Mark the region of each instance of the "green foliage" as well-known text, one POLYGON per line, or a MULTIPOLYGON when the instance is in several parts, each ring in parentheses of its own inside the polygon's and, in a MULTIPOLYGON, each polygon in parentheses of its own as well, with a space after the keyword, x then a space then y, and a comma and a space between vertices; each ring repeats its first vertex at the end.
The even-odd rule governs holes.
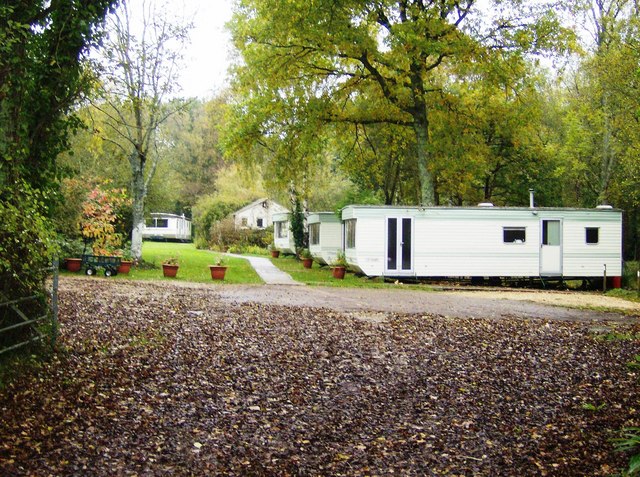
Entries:
POLYGON ((305 227, 304 223, 305 219, 302 209, 300 201, 297 197, 295 200, 294 209, 290 217, 290 227, 294 238, 294 242, 296 249, 300 249, 308 247, 308 237, 305 236, 304 227, 305 227))
POLYGON ((627 366, 629 369, 638 370, 640 369, 640 355, 635 355, 633 361, 627 363, 627 366))
MULTIPOLYGON (((565 50, 574 37, 559 25, 557 11, 544 5, 529 6, 519 1, 497 2, 496 8, 474 9, 456 2, 423 2, 320 0, 310 8, 306 2, 242 0, 230 25, 235 45, 242 56, 242 66, 236 68, 234 88, 237 100, 232 111, 226 149, 231 155, 274 164, 286 182, 308 173, 321 158, 327 142, 327 124, 366 125, 372 134, 371 141, 357 135, 364 133, 362 127, 352 129, 355 139, 352 143, 363 151, 349 156, 363 165, 372 160, 378 162, 372 179, 380 186, 386 201, 396 200, 397 187, 404 184, 396 174, 413 179, 406 186, 412 191, 419 184, 419 202, 429 205, 437 201, 433 142, 430 136, 433 111, 449 111, 452 84, 485 81, 507 88, 521 80, 524 53, 531 51, 565 50), (467 73, 470 65, 486 64, 492 67, 467 73), (394 134, 392 126, 406 129, 403 134, 394 134), (489 18, 483 11, 492 11, 494 18, 489 18), (399 140, 385 143, 385 136, 399 140)), ((354 178, 365 181, 364 168, 348 166, 354 178)))
POLYGON ((222 201, 215 195, 208 195, 200 198, 193 208, 193 225, 195 232, 195 243, 197 248, 208 248, 210 244, 214 239, 212 235, 212 226, 217 222, 221 221, 229 215, 243 206, 243 203, 222 201))
POLYGON ((13 188, 11 196, 0 200, 0 255, 0 294, 6 297, 19 296, 41 288, 48 273, 45 269, 58 251, 56 237, 45 214, 47 210, 46 203, 48 198, 43 194, 34 190, 22 181, 13 188))
POLYGON ((84 253, 88 253, 91 249, 85 243, 84 239, 74 238, 69 238, 61 234, 58 238, 58 245, 60 248, 60 255, 61 259, 66 258, 80 258, 84 253))
POLYGON ((232 251, 238 253, 249 248, 254 247, 264 249, 272 238, 273 236, 272 230, 266 229, 261 229, 257 230, 251 229, 236 228, 233 217, 229 216, 213 224, 210 231, 211 240, 208 244, 210 248, 221 251, 232 251))
MULTIPOLYGON (((622 437, 613 439, 612 440, 615 444, 616 450, 622 452, 630 452, 637 451, 640 447, 640 428, 636 427, 628 427, 622 429, 621 433, 622 437)), ((635 476, 640 475, 640 453, 636 453, 630 459, 627 471, 629 476, 635 476)))

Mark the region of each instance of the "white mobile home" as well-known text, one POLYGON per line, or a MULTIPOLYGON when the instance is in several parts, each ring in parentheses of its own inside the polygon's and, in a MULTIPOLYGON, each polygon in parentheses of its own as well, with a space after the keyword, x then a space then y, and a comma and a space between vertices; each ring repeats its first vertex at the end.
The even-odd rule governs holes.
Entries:
POLYGON ((622 216, 620 211, 607 206, 590 209, 494 207, 490 204, 476 207, 429 207, 347 206, 342 211, 346 259, 350 266, 370 276, 453 277, 543 277, 576 278, 602 277, 606 266, 607 277, 619 277, 622 273, 622 216))
POLYGON ((342 226, 340 218, 333 212, 316 212, 309 215, 307 220, 309 233, 309 250, 315 260, 322 264, 330 264, 336 260, 338 252, 342 250, 342 226))
POLYGON ((151 218, 147 220, 143 228, 142 233, 143 239, 158 240, 168 240, 191 241, 191 221, 183 215, 179 215, 166 213, 151 213, 151 218))
POLYGON ((274 228, 274 246, 283 253, 288 254, 295 254, 296 250, 293 234, 290 228, 290 213, 286 212, 281 213, 275 213, 272 217, 274 228))

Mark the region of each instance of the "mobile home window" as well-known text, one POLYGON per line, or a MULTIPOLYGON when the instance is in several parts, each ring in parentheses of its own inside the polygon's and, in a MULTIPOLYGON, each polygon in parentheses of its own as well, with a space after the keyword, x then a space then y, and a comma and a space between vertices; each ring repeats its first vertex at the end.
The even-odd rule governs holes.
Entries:
POLYGON ((599 228, 595 227, 586 227, 586 243, 589 244, 598 244, 599 242, 599 228))
POLYGON ((310 245, 318 245, 320 240, 320 225, 319 223, 309 224, 309 241, 310 245))
POLYGON ((168 219, 154 218, 151 221, 151 225, 152 227, 161 228, 168 228, 168 219))
POLYGON ((287 226, 287 222, 275 222, 276 237, 279 238, 287 238, 288 234, 287 226))
POLYGON ((503 243, 526 243, 526 227, 503 227, 503 243))
POLYGON ((263 223, 263 219, 262 218, 258 218, 257 221, 257 227, 262 228, 264 227, 263 223))
POLYGON ((356 219, 349 219, 344 221, 345 227, 345 248, 355 248, 356 226, 356 219))

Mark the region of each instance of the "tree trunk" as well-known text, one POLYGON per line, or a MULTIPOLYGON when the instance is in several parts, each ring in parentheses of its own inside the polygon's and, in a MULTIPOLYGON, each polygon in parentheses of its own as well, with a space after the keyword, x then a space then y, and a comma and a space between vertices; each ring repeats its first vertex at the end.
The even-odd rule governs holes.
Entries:
POLYGON ((433 177, 428 167, 431 161, 429 130, 429 124, 428 109, 425 97, 425 90, 422 77, 424 73, 422 64, 413 61, 411 68, 410 76, 411 80, 413 105, 408 112, 410 113, 413 119, 413 128, 416 135, 416 143, 418 167, 418 173, 420 185, 420 201, 422 206, 431 206, 436 205, 435 200, 435 190, 433 177))
POLYGON ((426 206, 436 205, 435 200, 435 192, 434 188, 433 177, 428 168, 430 160, 429 144, 428 123, 425 116, 424 121, 418 121, 414 122, 414 129, 416 136, 418 171, 420 186, 421 205, 426 206))
POLYGON ((136 157, 131 159, 132 165, 132 190, 133 194, 132 217, 133 225, 131 243, 131 253, 134 260, 137 261, 141 259, 142 255, 142 232, 144 224, 144 202, 146 195, 146 188, 144 174, 144 168, 140 162, 144 162, 135 155, 136 157))

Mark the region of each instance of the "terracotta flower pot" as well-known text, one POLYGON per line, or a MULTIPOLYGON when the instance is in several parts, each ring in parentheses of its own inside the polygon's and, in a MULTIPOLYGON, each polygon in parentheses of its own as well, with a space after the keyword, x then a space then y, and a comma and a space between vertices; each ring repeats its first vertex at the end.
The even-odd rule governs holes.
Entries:
POLYGON ((274 258, 278 258, 280 254, 280 251, 278 250, 271 250, 271 256, 274 258))
POLYGON ((176 277, 179 266, 177 265, 172 265, 164 264, 162 265, 163 269, 163 274, 165 277, 169 277, 171 278, 176 277))
POLYGON ((308 268, 308 269, 312 268, 313 259, 311 258, 303 258, 302 261, 304 268, 308 268))
POLYGON ((82 263, 82 259, 78 258, 67 258, 65 259, 66 269, 71 272, 76 272, 80 271, 82 263))
POLYGON ((225 275, 227 268, 226 266, 213 265, 209 265, 212 280, 224 280, 225 275))
POLYGON ((117 269, 117 273, 122 274, 128 274, 130 271, 133 262, 132 261, 122 260, 120 264, 117 269))
POLYGON ((343 266, 336 266, 332 268, 332 273, 334 278, 339 279, 344 279, 346 268, 343 266))

